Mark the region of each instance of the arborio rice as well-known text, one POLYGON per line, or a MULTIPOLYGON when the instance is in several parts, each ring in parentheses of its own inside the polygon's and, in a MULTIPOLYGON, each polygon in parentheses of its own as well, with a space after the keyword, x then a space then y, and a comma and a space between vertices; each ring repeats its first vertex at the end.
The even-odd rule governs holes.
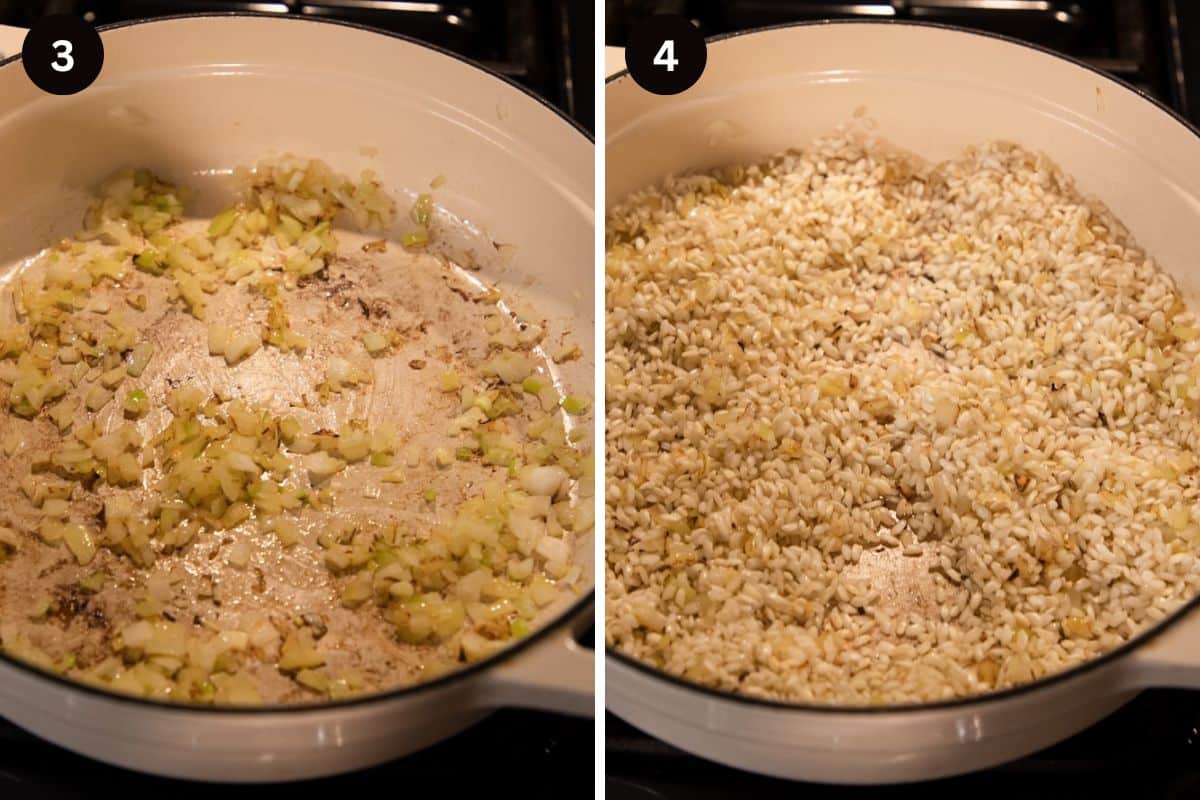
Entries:
POLYGON ((927 165, 846 131, 759 164, 673 179, 621 202, 607 220, 607 641, 617 650, 693 681, 757 696, 846 704, 912 702, 977 693, 1025 682, 1098 656, 1177 608, 1200 589, 1198 513, 1200 328, 1170 279, 1105 208, 1083 198, 1050 160, 1009 143, 973 147, 946 164, 927 165))

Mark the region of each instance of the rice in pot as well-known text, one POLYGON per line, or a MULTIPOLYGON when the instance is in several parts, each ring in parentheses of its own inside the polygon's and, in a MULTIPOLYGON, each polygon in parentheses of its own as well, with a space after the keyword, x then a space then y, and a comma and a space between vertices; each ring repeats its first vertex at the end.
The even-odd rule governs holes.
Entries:
POLYGON ((1178 608, 1199 590, 1197 495, 1200 328, 1172 282, 1106 209, 1082 197, 1069 178, 1044 157, 1003 142, 969 148, 952 161, 930 166, 846 131, 760 164, 674 178, 623 200, 607 219, 607 643, 620 651, 692 681, 756 696, 835 704, 903 703, 961 696, 1020 684, 1096 657, 1178 608))

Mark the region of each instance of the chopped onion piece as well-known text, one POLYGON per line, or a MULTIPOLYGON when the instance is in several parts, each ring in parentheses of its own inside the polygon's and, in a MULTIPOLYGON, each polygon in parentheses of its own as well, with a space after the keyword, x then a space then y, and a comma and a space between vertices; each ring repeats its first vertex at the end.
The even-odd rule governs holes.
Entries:
POLYGON ((504 646, 503 642, 486 639, 473 631, 468 631, 461 637, 461 648, 464 659, 470 663, 476 662, 487 658, 499 651, 504 646))
POLYGON ((113 392, 109 391, 98 385, 93 385, 86 394, 84 399, 85 405, 89 411, 98 411, 104 407, 112 398, 113 392))
POLYGON ((228 559, 229 563, 236 568, 243 569, 249 565, 252 555, 252 551, 249 542, 243 538, 236 541, 230 548, 228 559))
POLYGON ((256 475, 261 474, 262 470, 252 457, 244 453, 238 452, 231 452, 225 458, 226 462, 232 470, 256 475))
POLYGON ((324 452, 317 452, 307 456, 304 461, 305 467, 308 471, 311 482, 315 484, 322 482, 346 467, 346 463, 340 459, 335 458, 324 452))
POLYGON ((376 332, 367 333, 363 338, 363 343, 365 348, 371 356, 376 356, 387 350, 390 345, 389 340, 384 336, 376 332))
POLYGON ((325 662, 324 656, 317 651, 312 631, 307 627, 290 632, 285 639, 281 648, 281 653, 277 666, 281 671, 290 672, 302 669, 319 667, 325 662))
POLYGON ((119 385, 125 379, 128 374, 124 366, 118 366, 101 374, 99 381, 105 388, 112 389, 119 385))
POLYGON ((296 544, 300 541, 301 537, 299 526, 294 522, 288 519, 280 517, 274 520, 272 524, 272 529, 281 542, 286 548, 296 544))
POLYGON ((96 554, 97 548, 95 541, 91 533, 80 524, 68 524, 61 527, 61 535, 68 548, 75 557, 79 564, 84 565, 90 563, 96 554))
POLYGON ((530 466, 522 469, 518 474, 521 487, 532 495, 554 496, 567 478, 566 470, 558 466, 530 466))
POLYGON ((207 230, 208 236, 214 238, 220 237, 229 232, 237 221, 238 217, 238 212, 236 208, 230 208, 220 213, 212 219, 207 230))
POLYGON ((227 326, 215 323, 208 326, 208 346, 210 355, 218 356, 216 355, 224 356, 230 345, 233 340, 234 334, 233 329, 227 326))
POLYGON ((261 345, 261 339, 258 335, 247 332, 235 333, 224 350, 224 357, 227 365, 231 366, 243 360, 258 350, 261 345))
POLYGON ((561 405, 562 409, 568 414, 573 415, 580 415, 586 413, 590 406, 590 402, 585 398, 579 397, 573 395, 569 395, 563 399, 561 405))
POLYGON ((149 399, 147 395, 143 390, 136 389, 130 391, 126 396, 123 406, 125 413, 130 416, 136 418, 144 415, 149 409, 149 399))
POLYGON ((541 538, 536 547, 536 552, 548 561, 564 563, 568 561, 570 557, 570 550, 567 544, 563 540, 547 535, 541 538))

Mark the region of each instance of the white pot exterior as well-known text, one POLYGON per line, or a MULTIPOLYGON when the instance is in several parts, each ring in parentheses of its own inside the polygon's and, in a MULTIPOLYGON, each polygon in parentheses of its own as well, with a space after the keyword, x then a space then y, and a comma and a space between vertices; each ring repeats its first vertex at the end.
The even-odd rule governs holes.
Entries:
POLYGON ((50 741, 99 760, 140 771, 193 780, 252 782, 291 780, 335 774, 378 763, 422 748, 452 735, 486 715, 486 709, 464 705, 473 688, 466 682, 405 697, 357 706, 316 711, 216 713, 129 702, 98 694, 47 687, 45 679, 0 662, 0 710, 8 720, 50 741))
MULTIPOLYGON (((132 700, 49 680, 34 671, 0 660, 0 714, 14 723, 54 743, 108 763, 170 777, 220 782, 274 782, 326 776, 369 766, 419 750, 455 734, 503 705, 530 707, 584 716, 591 714, 593 656, 576 645, 570 634, 579 625, 561 625, 522 651, 472 674, 394 696, 307 709, 229 711, 187 708, 132 700)), ((580 621, 590 619, 590 605, 579 614, 580 621)))
MULTIPOLYGON (((932 160, 950 157, 969 144, 1004 138, 1047 153, 1076 179, 1081 190, 1104 201, 1188 293, 1200 287, 1200 137, 1181 122, 1131 90, 1102 75, 1052 55, 992 37, 939 27, 904 24, 833 23, 779 28, 709 42, 706 72, 695 86, 680 95, 661 97, 643 91, 625 74, 609 82, 606 92, 606 203, 611 203, 672 173, 756 160, 827 134, 862 109, 888 141, 932 160)), ((1088 726, 1151 685, 1200 688, 1200 611, 1193 612, 1132 652, 1055 681, 997 699, 908 711, 836 712, 756 704, 687 687, 609 656, 606 667, 607 708, 641 729, 683 749, 731 766, 781 777, 837 783, 869 784, 928 779, 981 769, 1036 751, 1088 726)))
MULTIPOLYGON (((389 188, 419 193, 439 174, 447 181, 435 194, 436 204, 463 223, 449 249, 474 253, 501 288, 516 286, 552 324, 572 327, 585 357, 562 370, 571 385, 593 385, 593 146, 586 136, 532 96, 454 57, 398 38, 347 26, 291 19, 219 16, 158 21, 102 31, 106 62, 95 85, 70 98, 44 95, 31 84, 17 60, 0 65, 0 264, 12 264, 78 228, 88 188, 119 166, 144 165, 199 190, 197 206, 214 205, 233 167, 283 152, 317 156, 347 174, 373 168, 389 188), (497 257, 491 240, 517 245, 511 264, 497 257)), ((425 747, 469 725, 500 705, 525 705, 584 715, 592 713, 593 658, 570 642, 570 626, 563 622, 485 669, 382 699, 301 710, 239 712, 183 709, 109 696, 38 675, 0 657, 0 715, 56 743, 103 761, 158 774, 204 780, 275 781, 327 775, 376 763, 425 747)), ((591 605, 565 599, 558 612, 590 621, 591 605)), ((591 575, 592 544, 589 536, 577 556, 591 575)))
POLYGON ((1085 728, 1116 710, 1146 687, 1200 688, 1200 610, 1193 609, 1162 633, 1127 654, 1049 682, 993 699, 908 710, 842 712, 753 703, 717 693, 700 691, 610 656, 606 662, 606 702, 609 709, 639 728, 685 750, 734 767, 790 779, 851 784, 878 784, 923 780, 965 773, 997 765, 1047 747, 1085 728))
POLYGON ((1054 743, 1106 716, 1135 695, 1128 687, 1117 691, 1112 670, 1099 670, 1076 679, 998 701, 946 708, 898 713, 814 711, 754 704, 702 692, 654 676, 609 656, 606 665, 606 702, 610 710, 635 726, 677 747, 726 765, 787 779, 850 784, 879 784, 923 780, 969 772, 1009 761, 1054 743))
POLYGON ((26 30, 10 26, 0 25, 0 60, 19 54, 22 47, 26 30))

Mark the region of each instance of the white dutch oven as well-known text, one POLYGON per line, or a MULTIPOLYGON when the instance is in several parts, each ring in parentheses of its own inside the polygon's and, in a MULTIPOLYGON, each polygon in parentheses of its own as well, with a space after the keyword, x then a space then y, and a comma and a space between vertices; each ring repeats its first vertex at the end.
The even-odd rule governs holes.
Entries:
MULTIPOLYGON (((553 324, 572 326, 585 353, 574 381, 591 387, 593 311, 593 146, 587 135, 523 90, 454 56, 412 41, 351 26, 289 18, 211 16, 170 19, 103 30, 106 61, 98 81, 78 96, 48 96, 32 85, 15 57, 0 64, 0 265, 10 265, 79 227, 87 189, 118 166, 143 165, 199 189, 200 203, 227 190, 222 181, 232 168, 281 151, 319 157, 345 173, 372 167, 390 189, 420 190, 441 173, 448 181, 437 193, 440 216, 459 223, 447 249, 484 257, 484 273, 504 286, 519 285, 553 324), (510 265, 496 259, 491 240, 517 245, 510 265)), ((591 591, 581 598, 565 597, 543 629, 488 661, 423 685, 347 702, 287 708, 237 710, 181 707, 108 694, 48 675, 0 655, 0 716, 63 746, 114 764, 175 777, 233 781, 287 780, 346 771, 405 754, 450 736, 501 706, 516 705, 590 716, 593 708, 593 658, 571 636, 591 619, 591 591)), ((576 556, 590 577, 593 559, 590 537, 576 556)), ((12 54, 20 45, 12 36, 0 44, 12 54)))
MULTIPOLYGON (((1047 153, 1075 178, 1083 192, 1102 199, 1188 292, 1200 288, 1200 133, 1154 101, 1081 64, 1010 40, 942 27, 897 23, 826 23, 763 30, 710 41, 706 71, 697 84, 680 95, 661 97, 644 92, 624 72, 609 82, 606 93, 607 203, 660 180, 667 174, 755 160, 826 134, 863 107, 886 139, 931 160, 949 158, 968 144, 1004 138, 1047 153)), ((916 706, 850 710, 759 701, 692 685, 610 651, 606 663, 606 703, 610 710, 645 731, 679 747, 721 763, 780 777, 839 783, 882 783, 935 778, 989 767, 1046 747, 1096 722, 1148 687, 1200 687, 1200 603, 1199 599, 1123 647, 1095 661, 1029 685, 973 699, 916 706)))
POLYGON ((0 25, 0 60, 16 55, 20 53, 25 33, 24 29, 8 26, 0 25))

